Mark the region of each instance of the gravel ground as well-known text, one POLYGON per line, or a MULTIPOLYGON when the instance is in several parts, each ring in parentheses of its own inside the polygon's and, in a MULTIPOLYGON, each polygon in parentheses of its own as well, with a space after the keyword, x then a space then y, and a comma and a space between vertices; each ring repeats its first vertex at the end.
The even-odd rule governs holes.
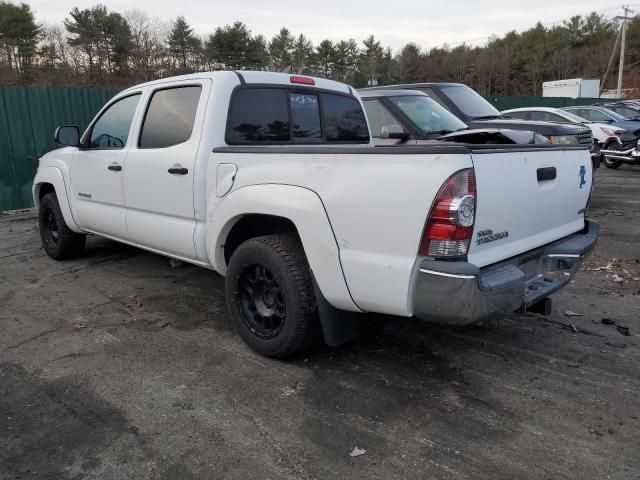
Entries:
POLYGON ((229 326, 223 296, 223 279, 210 271, 187 265, 173 269, 166 258, 97 238, 90 238, 85 257, 58 264, 41 251, 35 216, 29 213, 0 216, 0 478, 95 479, 309 479, 313 478, 454 479, 640 479, 640 247, 640 167, 623 167, 617 170, 599 169, 591 214, 602 226, 600 243, 573 284, 555 295, 551 317, 509 313, 477 327, 453 329, 427 325, 412 319, 367 315, 367 326, 360 338, 335 350, 320 345, 306 356, 286 362, 265 359, 248 350, 229 326), (367 452, 357 458, 348 455, 356 446, 367 452), (614 273, 625 281, 613 282, 614 273))

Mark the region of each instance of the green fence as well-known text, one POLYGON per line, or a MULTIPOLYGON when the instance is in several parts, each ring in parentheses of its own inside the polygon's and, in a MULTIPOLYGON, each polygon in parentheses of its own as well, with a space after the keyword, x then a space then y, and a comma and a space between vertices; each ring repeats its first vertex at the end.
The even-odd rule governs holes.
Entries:
POLYGON ((554 97, 517 96, 516 96, 487 96, 486 99, 491 103, 500 111, 514 108, 531 107, 549 107, 558 108, 570 106, 591 105, 600 102, 609 102, 616 101, 616 99, 584 98, 554 97))
POLYGON ((0 211, 24 208, 32 206, 31 185, 37 166, 38 158, 56 147, 52 137, 56 126, 65 124, 78 125, 83 129, 99 109, 116 92, 104 90, 52 87, 0 86, 0 211))

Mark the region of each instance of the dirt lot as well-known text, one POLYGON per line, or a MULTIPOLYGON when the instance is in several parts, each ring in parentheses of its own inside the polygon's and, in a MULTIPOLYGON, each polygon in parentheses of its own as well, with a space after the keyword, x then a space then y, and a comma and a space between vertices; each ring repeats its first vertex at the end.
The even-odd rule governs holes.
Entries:
POLYGON ((34 214, 0 216, 0 478, 107 479, 397 478, 478 479, 640 479, 640 168, 623 167, 616 171, 601 168, 591 213, 602 224, 601 242, 573 284, 554 296, 554 312, 548 319, 511 313, 477 327, 451 330, 393 317, 368 316, 368 326, 359 339, 337 349, 319 347, 305 357, 288 362, 267 360, 250 352, 229 327, 224 305, 222 277, 191 265, 171 269, 166 258, 96 238, 90 239, 86 257, 61 264, 47 258, 41 248, 34 214), (349 454, 356 445, 367 452, 354 459, 349 454), (624 278, 624 283, 613 282, 614 273, 624 278), (602 323, 603 317, 623 326, 602 323), (566 316, 568 310, 584 316, 566 316))

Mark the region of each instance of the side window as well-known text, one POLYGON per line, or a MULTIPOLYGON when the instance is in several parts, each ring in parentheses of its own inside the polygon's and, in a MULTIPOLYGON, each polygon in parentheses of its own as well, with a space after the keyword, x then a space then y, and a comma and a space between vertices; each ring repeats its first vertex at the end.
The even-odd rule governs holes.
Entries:
POLYGON ((227 130, 227 143, 232 144, 245 144, 283 142, 290 142, 289 112, 287 106, 287 93, 284 89, 255 88, 240 89, 235 93, 230 109, 227 130))
POLYGON ((517 112, 508 112, 504 114, 510 118, 526 120, 535 119, 533 114, 537 112, 519 111, 515 111, 517 112))
POLYGON ((590 111, 589 109, 590 116, 589 120, 596 122, 611 122, 613 119, 608 115, 603 112, 597 110, 591 109, 590 111))
POLYGON ((371 130, 371 133, 374 138, 380 138, 382 127, 393 125, 400 127, 404 132, 405 130, 396 119, 379 100, 365 100, 363 102, 371 130))
POLYGON ((589 121, 595 121, 594 118, 593 111, 589 109, 578 109, 576 113, 579 116, 589 121))
POLYGON ((292 133, 295 139, 320 139, 322 136, 318 96, 314 94, 298 93, 289 93, 289 103, 291 114, 292 133))
POLYGON ((139 148, 163 148, 183 143, 191 137, 197 108, 201 92, 201 86, 186 86, 155 91, 152 96, 144 119, 139 142, 139 148))
POLYGON ((562 122, 566 122, 566 119, 556 114, 550 112, 540 111, 531 111, 531 120, 541 121, 562 122))
POLYGON ((330 142, 340 141, 354 143, 365 143, 369 141, 369 136, 366 118, 360 104, 355 98, 338 95, 321 93, 322 101, 326 140, 330 142))
POLYGON ((93 125, 90 132, 87 148, 92 149, 122 149, 126 144, 130 128, 141 94, 134 94, 117 101, 107 108, 93 125))

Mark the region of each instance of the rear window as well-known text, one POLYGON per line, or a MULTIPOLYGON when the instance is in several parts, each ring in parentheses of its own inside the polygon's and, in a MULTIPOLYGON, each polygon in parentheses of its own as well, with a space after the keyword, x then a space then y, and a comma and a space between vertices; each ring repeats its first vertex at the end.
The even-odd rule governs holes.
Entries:
POLYGON ((230 113, 227 134, 227 142, 233 144, 278 143, 291 141, 290 132, 289 116, 287 105, 286 91, 281 89, 240 89, 234 95, 230 113))
POLYGON ((370 140, 366 119, 359 102, 353 97, 308 90, 277 88, 243 88, 237 89, 232 98, 227 128, 226 139, 228 144, 284 144, 288 143, 309 144, 342 142, 347 143, 366 143, 370 140))

